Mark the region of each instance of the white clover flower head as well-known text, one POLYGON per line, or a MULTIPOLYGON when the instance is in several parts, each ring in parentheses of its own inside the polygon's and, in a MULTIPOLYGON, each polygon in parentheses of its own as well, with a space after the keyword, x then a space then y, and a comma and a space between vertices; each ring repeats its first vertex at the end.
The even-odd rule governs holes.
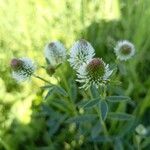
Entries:
POLYGON ((49 65, 52 65, 50 66, 55 67, 64 62, 66 58, 66 50, 64 46, 61 42, 57 41, 55 41, 50 43, 49 43, 45 46, 44 53, 46 59, 49 65))
POLYGON ((15 58, 11 60, 11 67, 13 71, 12 73, 12 77, 17 81, 20 82, 24 81, 28 79, 32 76, 36 69, 36 67, 34 63, 33 63, 31 59, 24 57, 22 58, 15 58))
POLYGON ((78 78, 77 81, 83 84, 81 88, 85 88, 86 89, 90 87, 91 85, 95 85, 98 89, 98 87, 107 83, 108 79, 112 73, 114 71, 109 69, 109 65, 106 65, 104 61, 102 59, 98 58, 94 58, 86 64, 82 65, 79 69, 77 75, 78 78))
POLYGON ((125 61, 131 58, 135 53, 135 49, 134 45, 130 42, 126 40, 122 40, 124 41, 119 41, 114 49, 115 52, 118 60, 119 58, 121 61, 125 61))
POLYGON ((135 131, 140 135, 146 135, 147 133, 147 129, 141 124, 140 124, 136 127, 135 131))
POLYGON ((78 70, 82 64, 83 65, 85 63, 86 63, 93 58, 95 54, 95 50, 94 49, 90 43, 83 39, 80 40, 74 43, 71 49, 69 63, 70 61, 70 65, 76 70, 78 70))

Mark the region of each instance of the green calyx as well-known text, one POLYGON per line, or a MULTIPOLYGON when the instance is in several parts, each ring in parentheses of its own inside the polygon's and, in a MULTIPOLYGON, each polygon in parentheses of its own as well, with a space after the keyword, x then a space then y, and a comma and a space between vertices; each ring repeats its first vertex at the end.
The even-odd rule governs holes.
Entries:
POLYGON ((50 76, 54 74, 55 73, 55 69, 57 69, 51 66, 49 64, 46 68, 47 75, 48 73, 50 76))

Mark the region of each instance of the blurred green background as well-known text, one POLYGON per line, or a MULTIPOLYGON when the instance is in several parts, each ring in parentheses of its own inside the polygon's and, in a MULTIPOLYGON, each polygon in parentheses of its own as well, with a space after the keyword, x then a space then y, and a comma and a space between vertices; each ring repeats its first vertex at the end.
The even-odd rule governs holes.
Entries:
MULTIPOLYGON (((113 50, 113 48, 116 42, 121 39, 126 39, 134 43, 136 48, 136 56, 131 61, 127 62, 127 68, 131 75, 123 74, 121 80, 126 82, 122 87, 127 95, 131 96, 137 103, 137 111, 136 115, 148 126, 150 122, 150 51, 150 18, 150 0, 0 0, 0 150, 6 149, 17 150, 34 150, 38 149, 42 150, 51 149, 49 146, 54 145, 58 146, 62 145, 64 149, 69 149, 70 143, 65 144, 64 137, 65 131, 59 135, 58 141, 63 141, 59 145, 57 141, 52 144, 47 132, 44 119, 37 117, 37 112, 39 111, 43 96, 43 92, 39 87, 44 83, 34 79, 30 82, 19 85, 11 78, 11 71, 9 65, 11 58, 16 57, 23 57, 23 56, 32 58, 40 65, 46 64, 43 55, 43 48, 48 41, 59 40, 63 42, 69 51, 69 49, 75 40, 83 38, 91 42, 96 51, 97 56, 103 57, 106 62, 110 63, 116 59, 113 50)), ((48 77, 41 69, 38 73, 42 74, 44 77, 48 77)), ((50 78, 51 82, 56 82, 54 78, 50 78)))

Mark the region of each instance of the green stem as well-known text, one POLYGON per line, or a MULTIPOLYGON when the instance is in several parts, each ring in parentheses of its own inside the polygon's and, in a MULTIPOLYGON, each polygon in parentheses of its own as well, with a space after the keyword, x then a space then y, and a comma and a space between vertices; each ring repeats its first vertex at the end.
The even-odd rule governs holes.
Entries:
MULTIPOLYGON (((102 98, 104 101, 107 95, 106 91, 107 89, 106 85, 103 86, 102 98)), ((104 121, 103 121, 101 117, 101 121, 104 131, 105 135, 108 136, 108 133, 107 128, 104 121)))
POLYGON ((33 77, 37 78, 51 85, 53 84, 51 83, 47 80, 37 75, 33 75, 33 77))
MULTIPOLYGON (((105 136, 108 136, 108 133, 106 125, 101 116, 101 113, 99 107, 97 108, 96 109, 99 119, 101 126, 102 124, 103 131, 105 136)), ((101 90, 101 96, 104 101, 106 97, 106 86, 104 85, 101 90)), ((100 89, 99 90, 100 92, 100 89)))
POLYGON ((77 109, 76 111, 74 100, 73 101, 72 97, 70 93, 70 89, 67 82, 66 78, 62 72, 63 71, 59 71, 59 73, 63 80, 65 86, 68 94, 69 94, 69 100, 71 104, 72 109, 74 110, 74 114, 77 115, 77 109))
POLYGON ((103 120, 101 116, 101 113, 98 107, 97 111, 100 123, 102 125, 103 131, 105 136, 108 136, 108 133, 107 128, 104 121, 103 120))

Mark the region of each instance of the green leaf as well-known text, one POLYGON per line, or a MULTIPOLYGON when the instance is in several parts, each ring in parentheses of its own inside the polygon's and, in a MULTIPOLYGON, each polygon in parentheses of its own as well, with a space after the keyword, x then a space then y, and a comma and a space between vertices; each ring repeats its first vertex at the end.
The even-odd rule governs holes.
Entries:
POLYGON ((114 150, 124 150, 122 142, 119 138, 117 138, 115 139, 114 150))
POLYGON ((127 122, 126 123, 123 128, 125 129, 123 130, 120 128, 118 132, 120 137, 124 137, 125 135, 129 135, 129 136, 133 134, 134 131, 135 133, 135 129, 137 125, 137 123, 135 117, 132 117, 134 118, 127 122))
POLYGON ((50 100, 50 104, 55 107, 59 110, 65 112, 71 112, 72 111, 70 106, 68 105, 70 105, 68 101, 61 99, 55 99, 51 101, 50 100))
POLYGON ((141 145, 142 149, 146 149, 146 146, 147 148, 150 144, 150 136, 149 136, 145 138, 141 145))
POLYGON ((124 121, 133 119, 135 117, 129 114, 123 113, 116 113, 110 112, 112 113, 108 113, 108 118, 116 120, 124 121))
POLYGON ((51 136, 57 132, 61 125, 63 123, 67 116, 66 115, 62 115, 54 113, 56 114, 53 115, 53 119, 52 117, 47 121, 48 131, 49 135, 51 136))
POLYGON ((45 95, 45 99, 46 99, 50 96, 55 93, 55 94, 59 94, 63 96, 68 96, 67 92, 61 87, 59 86, 52 86, 50 87, 48 86, 44 87, 49 89, 49 90, 46 96, 45 95))
POLYGON ((48 91, 44 99, 47 100, 49 96, 51 96, 53 93, 54 92, 54 88, 52 86, 48 91))
POLYGON ((84 99, 82 100, 77 103, 77 107, 81 108, 89 101, 91 100, 84 99))
POLYGON ((110 97, 106 97, 106 101, 107 100, 111 102, 114 102, 127 101, 131 100, 130 97, 124 96, 108 96, 110 97))
POLYGON ((113 141, 113 137, 99 136, 95 138, 91 138, 90 141, 95 142, 104 142, 102 143, 112 142, 113 141))
POLYGON ((74 122, 78 123, 85 122, 94 121, 92 120, 96 119, 97 115, 91 114, 87 114, 89 115, 80 115, 82 116, 73 117, 67 120, 66 122, 69 123, 74 122))
POLYGON ((101 115, 102 119, 105 120, 107 116, 108 110, 108 106, 106 101, 102 100, 100 103, 100 107, 101 115))
POLYGON ((58 93, 64 96, 68 96, 67 92, 66 92, 64 88, 63 90, 63 88, 59 86, 55 86, 55 91, 58 95, 58 93))
POLYGON ((48 65, 49 64, 50 64, 49 60, 46 58, 45 59, 48 65))
POLYGON ((132 144, 128 141, 124 140, 124 145, 125 145, 127 150, 135 150, 135 148, 133 144, 132 144))
POLYGON ((100 95, 97 88, 96 88, 93 84, 90 88, 91 93, 93 98, 98 98, 100 95))
POLYGON ((78 94, 76 82, 72 79, 69 80, 70 90, 70 94, 73 101, 75 102, 77 98, 77 92, 78 94))
POLYGON ((102 129, 101 126, 100 122, 98 121, 94 126, 91 131, 91 137, 94 138, 98 136, 102 129))
POLYGON ((130 97, 126 96, 109 96, 105 98, 107 99, 106 100, 110 102, 128 102, 133 105, 135 105, 135 104, 131 99, 130 97))
POLYGON ((89 100, 81 107, 85 108, 89 108, 93 107, 100 102, 100 99, 98 98, 99 99, 89 100))
POLYGON ((46 85, 39 88, 46 89, 52 88, 52 86, 54 85, 46 85))

